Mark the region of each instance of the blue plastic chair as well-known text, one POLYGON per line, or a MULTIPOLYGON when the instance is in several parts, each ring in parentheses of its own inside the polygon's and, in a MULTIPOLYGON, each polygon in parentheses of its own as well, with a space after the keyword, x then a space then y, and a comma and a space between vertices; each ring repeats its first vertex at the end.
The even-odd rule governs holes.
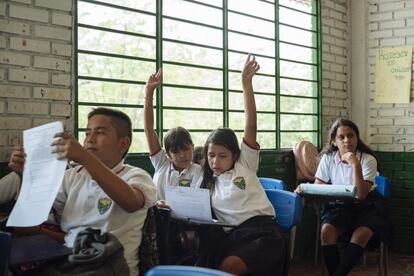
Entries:
POLYGON ((264 190, 265 189, 272 189, 281 190, 285 190, 285 184, 283 180, 275 179, 273 178, 259 177, 259 180, 264 190))
POLYGON ((377 185, 376 190, 386 198, 389 198, 390 196, 390 183, 387 177, 383 176, 376 176, 375 179, 375 184, 377 185))
POLYGON ((167 265, 169 266, 157 266, 149 270, 144 276, 231 276, 231 274, 221 271, 213 269, 199 267, 191 266, 167 265))
POLYGON ((272 204, 275 210, 278 223, 284 231, 290 231, 290 255, 293 259, 294 248, 296 233, 296 225, 301 221, 302 211, 303 207, 301 197, 297 194, 292 192, 280 190, 270 189, 265 189, 266 194, 268 198, 272 204))
POLYGON ((0 276, 7 276, 8 274, 8 264, 11 251, 11 234, 6 232, 0 232, 0 276))

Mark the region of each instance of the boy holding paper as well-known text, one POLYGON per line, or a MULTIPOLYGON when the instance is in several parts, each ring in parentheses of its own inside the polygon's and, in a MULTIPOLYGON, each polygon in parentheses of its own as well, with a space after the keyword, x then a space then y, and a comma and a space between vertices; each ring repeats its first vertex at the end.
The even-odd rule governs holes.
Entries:
MULTIPOLYGON (((88 227, 100 229, 102 233, 109 232, 116 236, 124 248, 124 254, 131 275, 138 275, 138 249, 141 242, 142 232, 141 232, 147 213, 147 209, 155 203, 155 187, 149 174, 141 169, 124 164, 123 160, 128 151, 132 137, 132 130, 130 118, 121 111, 105 108, 97 108, 88 114, 88 123, 83 148, 75 138, 65 132, 57 133, 55 142, 52 143, 53 152, 57 153, 59 159, 65 159, 72 160, 79 164, 77 167, 67 170, 61 187, 53 206, 60 218, 60 227, 66 234, 60 239, 69 247, 73 247, 77 234, 88 227)), ((12 156, 9 166, 16 172, 22 171, 24 160, 23 149, 16 148, 12 156)), ((39 226, 38 232, 50 234, 39 226)))

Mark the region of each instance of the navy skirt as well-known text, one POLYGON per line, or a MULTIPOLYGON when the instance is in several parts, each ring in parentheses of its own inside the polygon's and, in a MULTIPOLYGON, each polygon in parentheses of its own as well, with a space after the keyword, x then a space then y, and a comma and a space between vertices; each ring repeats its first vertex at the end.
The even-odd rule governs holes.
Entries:
POLYGON ((214 268, 217 268, 226 257, 231 256, 236 256, 242 259, 247 266, 250 274, 255 275, 287 275, 288 271, 289 257, 288 248, 281 229, 274 217, 268 216, 257 216, 247 220, 228 233, 224 232, 222 227, 213 226, 207 227, 203 226, 200 230, 201 265, 214 268))
POLYGON ((364 200, 360 201, 345 202, 339 201, 329 203, 325 206, 325 210, 322 216, 322 225, 328 223, 346 232, 353 231, 359 227, 364 226, 372 230, 375 236, 381 240, 385 241, 389 240, 391 224, 388 215, 388 210, 385 198, 375 190, 370 192, 364 200))

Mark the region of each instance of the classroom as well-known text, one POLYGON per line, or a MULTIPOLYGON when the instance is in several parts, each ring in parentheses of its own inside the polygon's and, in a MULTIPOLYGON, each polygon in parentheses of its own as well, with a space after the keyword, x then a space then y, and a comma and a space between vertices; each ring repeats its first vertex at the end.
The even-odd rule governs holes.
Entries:
MULTIPOLYGON (((162 147, 162 139, 172 127, 182 126, 190 132, 195 146, 204 146, 209 133, 218 127, 233 128, 238 140, 242 142, 245 113, 244 96, 241 74, 247 57, 250 53, 260 66, 253 79, 257 125, 257 142, 261 145, 257 176, 282 180, 287 191, 293 192, 300 183, 314 180, 298 179, 293 148, 302 140, 310 141, 320 151, 328 141, 330 127, 339 118, 352 120, 359 128, 359 137, 374 152, 381 169, 380 175, 386 177, 390 184, 389 196, 386 200, 392 227, 387 245, 388 275, 414 275, 414 91, 412 50, 414 45, 414 0, 106 0, 1 0, 0 9, 0 179, 11 171, 8 165, 13 147, 23 143, 23 130, 57 121, 63 121, 65 130, 82 142, 87 134, 87 114, 94 108, 103 107, 121 110, 131 118, 133 138, 125 162, 154 175, 154 168, 149 157, 143 116, 147 99, 145 87, 149 76, 162 67, 162 84, 156 89, 152 102, 155 132, 162 147)), ((294 252, 289 275, 320 275, 321 264, 314 264, 317 215, 314 206, 308 202, 303 207, 300 221, 296 226, 294 252)), ((368 256, 366 265, 358 264, 350 275, 377 275, 377 254, 368 256)))

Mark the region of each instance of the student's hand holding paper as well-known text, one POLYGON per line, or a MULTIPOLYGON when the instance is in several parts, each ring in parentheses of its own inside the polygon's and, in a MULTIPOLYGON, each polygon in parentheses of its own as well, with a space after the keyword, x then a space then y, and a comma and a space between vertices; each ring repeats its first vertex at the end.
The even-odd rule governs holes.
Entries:
POLYGON ((10 169, 17 173, 18 175, 22 176, 26 153, 25 155, 24 150, 22 146, 20 145, 17 146, 15 146, 11 155, 10 160, 8 165, 10 169))
POLYGON ((87 152, 83 146, 79 143, 77 139, 76 139, 67 132, 60 132, 56 133, 54 137, 57 138, 52 144, 53 150, 52 152, 58 154, 58 160, 67 159, 82 164, 85 156, 87 152))

